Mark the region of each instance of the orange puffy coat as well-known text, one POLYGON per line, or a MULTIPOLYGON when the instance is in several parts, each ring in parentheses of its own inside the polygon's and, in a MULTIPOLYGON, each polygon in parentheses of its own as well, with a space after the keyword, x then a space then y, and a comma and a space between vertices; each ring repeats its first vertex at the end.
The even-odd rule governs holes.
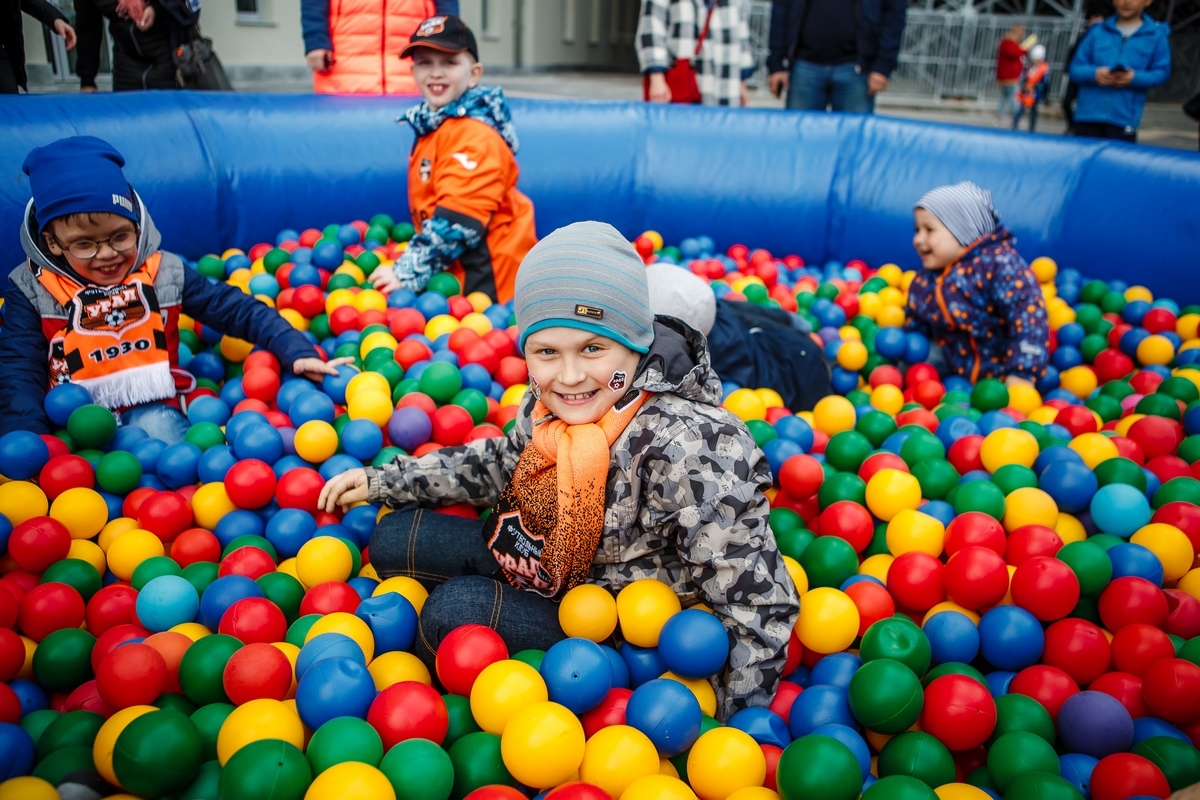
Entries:
POLYGON ((400 59, 399 55, 409 43, 411 35, 422 21, 436 13, 434 0, 329 0, 329 26, 334 62, 328 73, 314 72, 314 90, 319 93, 368 94, 417 94, 418 90, 412 78, 412 59, 400 59))

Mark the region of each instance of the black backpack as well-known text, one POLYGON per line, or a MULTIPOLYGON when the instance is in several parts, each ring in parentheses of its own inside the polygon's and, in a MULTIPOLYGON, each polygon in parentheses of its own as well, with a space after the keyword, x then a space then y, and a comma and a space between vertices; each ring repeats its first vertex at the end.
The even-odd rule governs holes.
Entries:
POLYGON ((172 33, 173 57, 179 82, 183 88, 202 90, 231 91, 233 88, 213 47, 211 39, 201 35, 198 27, 200 11, 200 0, 158 0, 158 4, 170 17, 172 33))

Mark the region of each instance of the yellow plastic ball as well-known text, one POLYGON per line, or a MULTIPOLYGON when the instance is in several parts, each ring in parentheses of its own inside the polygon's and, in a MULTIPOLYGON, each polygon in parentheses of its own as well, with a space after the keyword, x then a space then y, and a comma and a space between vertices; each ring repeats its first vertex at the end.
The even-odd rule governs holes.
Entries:
POLYGON ((976 626, 980 621, 981 617, 979 613, 961 606, 951 601, 943 601, 930 608, 923 617, 921 624, 923 626, 936 614, 946 611, 953 611, 961 614, 971 620, 976 626))
POLYGON ((0 800, 60 800, 60 796, 54 786, 42 778, 31 776, 22 776, 7 780, 0 784, 0 800))
POLYGON ((1027 414, 1027 419, 1042 425, 1048 425, 1054 422, 1059 412, 1057 408, 1046 406, 1039 406, 1027 414))
POLYGON ((1196 339, 1200 334, 1200 314, 1193 313, 1181 315, 1177 320, 1176 333, 1185 341, 1196 339))
POLYGON ((279 310, 280 316, 286 320, 293 328, 299 331, 306 331, 309 327, 309 322, 298 310, 291 308, 279 310))
POLYGON ((346 761, 330 767, 317 776, 304 795, 304 800, 396 800, 395 791, 389 779, 378 769, 368 764, 354 761, 346 761))
POLYGON ((906 320, 906 315, 903 307, 895 305, 883 305, 877 313, 875 319, 880 327, 903 327, 906 320))
MULTIPOLYGON (((377 290, 371 289, 365 289, 356 296, 354 304, 355 308, 361 312, 370 310, 383 311, 387 311, 387 300, 385 296, 377 290)), ((365 276, 363 276, 360 282, 365 281, 365 276)))
POLYGON ((473 312, 464 316, 460 323, 460 327, 468 328, 481 336, 494 329, 490 319, 482 313, 473 312))
MULTIPOLYGON (((673 776, 661 774, 642 777, 630 784, 618 800, 697 800, 696 795, 687 784, 678 778, 677 774, 673 776)), ((671 763, 666 761, 667 766, 671 763)))
POLYGON ((891 384, 882 384, 872 390, 870 398, 870 405, 876 409, 884 412, 894 417, 901 412, 905 401, 901 389, 891 384))
POLYGON ((283 642, 274 642, 270 644, 284 654, 290 663, 292 682, 285 699, 289 699, 294 698, 295 689, 297 688, 297 681, 295 673, 295 669, 300 650, 299 647, 291 643, 285 641, 283 642))
POLYGON ((239 706, 226 718, 219 731, 217 741, 217 756, 222 766, 241 748, 251 743, 266 739, 275 739, 287 742, 301 749, 304 743, 304 730, 300 719, 293 709, 281 701, 270 699, 253 699, 239 706))
POLYGON ((295 557, 287 558, 280 562, 276 569, 277 572, 281 572, 289 575, 299 581, 295 566, 295 557))
POLYGON ((878 292, 878 296, 881 302, 884 306, 891 307, 902 308, 905 301, 905 294, 903 290, 897 287, 893 287, 889 286, 882 289, 878 292))
POLYGON ((100 575, 104 575, 107 565, 105 553, 95 542, 83 539, 73 539, 69 548, 68 558, 78 559, 92 565, 100 575))
POLYGON ((526 394, 529 390, 527 385, 517 384, 507 388, 502 395, 499 403, 501 407, 519 406, 526 394))
POLYGON ((1136 354, 1138 362, 1143 365, 1165 365, 1170 363, 1175 355, 1174 345, 1169 339, 1159 334, 1152 334, 1144 339, 1137 345, 1136 354))
POLYGON ((712 685, 708 679, 704 678, 692 679, 683 677, 669 671, 661 674, 660 679, 671 680, 680 683, 689 689, 696 698, 700 706, 702 713, 712 716, 716 716, 716 695, 712 685))
POLYGON ((419 614, 428 596, 428 591, 415 579, 405 576, 398 576, 386 579, 373 589, 372 596, 377 596, 390 592, 398 593, 405 597, 419 614))
POLYGON ((347 259, 335 270, 334 274, 341 274, 348 275, 353 278, 356 284, 360 284, 366 281, 366 276, 363 270, 355 263, 351 260, 347 259))
POLYGON ((1128 303, 1137 300, 1141 300, 1147 302, 1153 302, 1154 298, 1149 289, 1144 286, 1139 285, 1135 285, 1127 288, 1124 293, 1125 298, 1128 303))
POLYGON ((192 507, 196 525, 209 530, 213 530, 225 515, 237 509, 230 499, 222 482, 215 482, 202 485, 194 494, 192 500, 192 507))
POLYGON ((105 553, 117 536, 130 530, 137 529, 138 525, 137 520, 126 517, 120 517, 109 521, 104 527, 97 538, 96 542, 105 553))
POLYGON ((1084 541, 1087 537, 1087 532, 1082 523, 1075 517, 1067 513, 1060 511, 1057 521, 1054 527, 1064 545, 1079 541, 1084 541))
POLYGON ((193 642, 212 634, 210 630, 200 623, 194 622, 182 623, 171 628, 170 631, 182 634, 190 638, 193 642))
POLYGON ((483 292, 476 291, 467 295, 466 298, 471 304, 475 312, 483 312, 494 304, 490 296, 483 292))
POLYGON ((366 371, 353 376, 347 384, 345 392, 345 396, 348 402, 354 398, 360 392, 366 390, 385 393, 390 395, 391 388, 385 377, 381 373, 366 371))
POLYGON ((121 709, 110 716, 99 729, 93 742, 93 759, 97 772, 111 784, 120 787, 113 768, 113 754, 118 737, 130 723, 139 717, 159 709, 148 705, 138 705, 121 709))
POLYGON ((921 488, 918 480, 910 473, 895 469, 881 469, 868 480, 865 491, 866 506, 878 519, 886 522, 891 520, 904 510, 915 510, 921 503, 921 488))
POLYGON ((617 606, 615 598, 604 587, 585 583, 570 589, 563 597, 559 605, 558 616, 560 625, 567 636, 587 639, 598 643, 607 640, 616 628, 617 622, 617 606))
POLYGON ((1035 524, 1052 528, 1057 524, 1059 510, 1053 498, 1043 490, 1033 487, 1022 487, 1015 490, 1007 496, 1003 524, 1008 533, 1026 525, 1035 524))
POLYGON ((991 800, 992 796, 978 787, 964 783, 950 783, 933 789, 939 800, 991 800))
POLYGON ((883 304, 876 293, 869 293, 859 296, 859 314, 870 319, 875 320, 883 306, 883 304))
POLYGON ((249 281, 253 278, 255 273, 251 269, 237 269, 226 279, 226 283, 231 286, 237 288, 245 294, 249 294, 249 281))
POLYGON ((654 746, 647 736, 633 727, 625 725, 612 725, 600 729, 586 742, 584 756, 579 768, 579 780, 596 785, 614 798, 619 798, 638 778, 659 775, 659 758, 654 746))
POLYGON ((381 348, 394 351, 397 345, 397 340, 389 333, 381 331, 376 331, 363 338, 360 343, 360 356, 364 357, 373 350, 381 348))
POLYGON ((538 702, 518 710, 508 721, 501 738, 501 754, 503 762, 510 774, 522 784, 539 789, 553 787, 570 779, 579 768, 585 754, 585 734, 580 720, 567 708, 557 703, 538 702))
POLYGON ((851 325, 847 324, 838 329, 839 338, 844 342, 855 341, 862 342, 862 336, 861 331, 851 325))
POLYGON ((876 276, 887 282, 888 286, 895 287, 899 286, 904 274, 900 267, 892 263, 888 263, 881 266, 877 271, 876 276))
POLYGON ((701 800, 725 800, 736 791, 750 787, 761 787, 766 776, 766 761, 762 750, 754 739, 743 731, 734 728, 722 727, 708 731, 698 738, 688 755, 687 772, 691 786, 701 800))
POLYGON ((518 711, 533 704, 548 701, 548 689, 541 675, 531 666, 523 662, 509 659, 490 664, 479 673, 470 691, 470 705, 473 717, 482 730, 498 735, 502 734, 510 720, 518 711))
POLYGON ((13 481, 0 485, 0 514, 4 515, 15 526, 32 518, 47 515, 49 504, 47 497, 39 487, 27 481, 13 481))
POLYGON ((758 395, 752 389, 736 389, 723 402, 724 407, 744 422, 755 420, 764 420, 766 415, 766 406, 758 395))
POLYGON ((618 593, 616 601, 619 624, 625 640, 638 647, 657 647, 662 627, 670 617, 681 610, 681 603, 673 588, 667 584, 653 579, 642 579, 629 584, 618 593))
POLYGON ((803 596, 809 589, 809 582, 805 571, 800 563, 787 555, 782 556, 786 568, 793 581, 798 596, 803 596))
POLYGON ((323 462, 336 454, 339 444, 338 434, 332 425, 322 420, 311 420, 301 425, 296 431, 294 439, 294 445, 297 455, 306 461, 316 464, 323 462))
POLYGON ((1098 386, 1098 379, 1095 372, 1089 367, 1081 365, 1072 367, 1060 373, 1060 387, 1085 400, 1098 386))
POLYGON ((89 539, 99 534, 108 521, 108 508, 102 496, 91 488, 75 487, 62 492, 51 505, 49 515, 63 524, 71 534, 72 539, 89 539))
POLYGON ((1031 383, 1019 380, 1013 380, 1008 384, 1009 396, 1009 406, 1027 415, 1041 406, 1043 401, 1041 395, 1031 383))
POLYGON ((1178 580, 1186 575, 1193 565, 1195 554, 1190 539, 1177 527, 1163 523, 1151 523, 1139 529, 1130 539, 1131 543, 1140 545, 1151 551, 1162 563, 1165 582, 1170 583, 1178 580))
POLYGON ((365 663, 370 663, 373 657, 375 647, 373 633, 365 621, 353 614, 345 612, 333 612, 322 617, 313 624, 304 638, 306 643, 320 634, 333 632, 345 635, 355 641, 363 652, 365 663))
POLYGON ((459 321, 454 317, 448 314, 444 314, 435 316, 427 322, 424 332, 425 336, 431 340, 435 340, 441 336, 447 334, 452 333, 460 327, 459 321))
POLYGON ((107 553, 108 568, 121 580, 129 580, 137 566, 149 558, 164 555, 165 550, 162 540, 149 531, 135 529, 122 534, 113 541, 107 553))
POLYGON ((836 359, 839 365, 845 370, 856 372, 864 367, 869 356, 866 346, 858 341, 845 341, 837 350, 836 359))
POLYGON ((1200 568, 1193 568, 1184 575, 1177 583, 1176 588, 1187 593, 1198 600, 1200 600, 1200 568))
POLYGON ((1121 418, 1118 422, 1115 428, 1115 434, 1122 436, 1128 436, 1128 433, 1133 424, 1139 420, 1145 418, 1145 414, 1131 413, 1121 418))
POLYGON ((1034 259, 1029 265, 1039 283, 1049 283, 1056 277, 1058 269, 1056 262, 1051 258, 1042 256, 1034 259))
POLYGON ((842 431, 850 430, 854 427, 856 420, 856 413, 852 402, 844 397, 836 395, 830 395, 818 401, 813 410, 813 418, 817 429, 831 436, 842 431))
POLYGON ((358 393, 353 400, 348 401, 347 412, 351 420, 367 419, 374 423, 382 429, 386 426, 394 411, 394 407, 389 394, 370 390, 365 390, 358 393))
POLYGON ((796 624, 796 634, 805 648, 823 654, 839 652, 847 648, 857 636, 860 619, 858 610, 852 599, 839 590, 829 587, 820 587, 811 590, 805 595, 796 624))
POLYGON ((220 342, 219 348, 222 355, 226 360, 237 363, 243 362, 253 350, 254 343, 228 336, 223 336, 220 342))
POLYGON ((296 571, 302 584, 310 588, 319 584, 334 581, 344 581, 351 577, 353 565, 353 557, 345 543, 340 539, 330 536, 316 536, 303 544, 296 556, 296 571))
POLYGON ((25 651, 25 659, 23 665, 16 678, 26 680, 32 680, 34 676, 32 668, 32 661, 37 649, 37 643, 25 636, 21 636, 22 643, 25 651))
POLYGON ((729 795, 726 800, 780 800, 780 794, 763 786, 761 787, 748 787, 740 789, 729 795))
POLYGON ((911 552, 920 552, 936 557, 940 556, 944 547, 945 537, 945 527, 939 519, 915 510, 905 509, 897 514, 888 524, 886 532, 886 541, 891 555, 896 556, 911 552))
POLYGON ((886 586, 887 580, 887 575, 891 565, 896 558, 889 553, 879 553, 863 560, 859 567, 859 574, 867 575, 875 578, 886 586))
POLYGON ((355 300, 355 293, 347 289, 339 289, 329 292, 326 300, 325 309, 327 314, 331 314, 336 309, 343 306, 349 306, 353 307, 355 300))
POLYGON ((664 245, 664 240, 661 234, 654 230, 647 230, 641 235, 652 242, 655 251, 662 249, 664 245))
POLYGON ((985 469, 993 473, 1004 466, 1014 464, 1026 467, 1032 467, 1039 453, 1038 440, 1029 432, 1020 428, 999 428, 988 434, 983 440, 980 451, 980 457, 985 469))
POLYGON ((783 408, 784 404, 782 396, 775 390, 768 388, 759 388, 754 390, 755 393, 767 408, 783 408))
POLYGON ((1111 458, 1119 457, 1120 453, 1117 447, 1109 437, 1099 433, 1085 433, 1075 437, 1069 442, 1068 447, 1078 453, 1087 467, 1094 470, 1097 465, 1111 458))
POLYGON ((432 677, 427 667, 413 654, 401 651, 392 651, 378 655, 368 666, 378 692, 397 683, 413 681, 432 686, 432 677))

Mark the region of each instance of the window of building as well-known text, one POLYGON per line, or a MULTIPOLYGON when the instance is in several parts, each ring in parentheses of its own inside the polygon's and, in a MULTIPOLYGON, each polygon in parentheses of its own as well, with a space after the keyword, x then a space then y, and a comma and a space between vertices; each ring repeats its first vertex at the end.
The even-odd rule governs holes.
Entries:
POLYGON ((262 21, 261 4, 262 0, 236 0, 236 9, 238 21, 262 21))

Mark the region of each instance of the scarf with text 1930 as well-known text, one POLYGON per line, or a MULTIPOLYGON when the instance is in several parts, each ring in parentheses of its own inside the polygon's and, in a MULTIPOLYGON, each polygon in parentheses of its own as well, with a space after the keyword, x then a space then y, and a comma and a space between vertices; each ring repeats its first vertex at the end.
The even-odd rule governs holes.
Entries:
POLYGON ((552 416, 540 401, 534 406, 532 442, 526 446, 511 477, 484 528, 484 538, 511 586, 554 598, 586 580, 604 527, 605 498, 611 447, 652 393, 631 389, 597 423, 570 425, 552 416))
POLYGON ((171 373, 164 320, 153 288, 162 254, 154 253, 119 284, 111 286, 83 285, 59 273, 44 269, 37 271, 37 281, 68 312, 63 327, 50 338, 50 384, 76 383, 87 389, 96 403, 110 409, 120 409, 175 397, 176 386, 171 373))

